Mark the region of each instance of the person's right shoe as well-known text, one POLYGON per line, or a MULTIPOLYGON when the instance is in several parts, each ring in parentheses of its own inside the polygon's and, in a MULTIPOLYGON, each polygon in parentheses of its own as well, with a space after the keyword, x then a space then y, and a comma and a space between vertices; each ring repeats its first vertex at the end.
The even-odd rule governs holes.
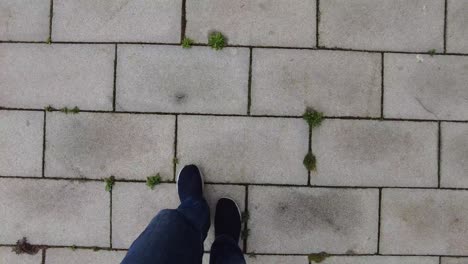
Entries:
POLYGON ((226 198, 222 198, 217 201, 215 216, 215 237, 222 235, 226 235, 232 238, 237 242, 239 241, 241 229, 241 216, 240 211, 236 203, 232 199, 226 198))

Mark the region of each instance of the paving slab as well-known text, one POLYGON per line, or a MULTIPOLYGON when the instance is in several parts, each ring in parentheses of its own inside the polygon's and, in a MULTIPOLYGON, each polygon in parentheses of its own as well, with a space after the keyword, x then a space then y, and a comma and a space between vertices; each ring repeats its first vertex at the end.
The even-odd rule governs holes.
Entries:
POLYGON ((458 120, 468 120, 468 56, 455 56, 400 54, 385 54, 384 61, 384 116, 388 118, 435 119, 458 120))
POLYGON ((5 264, 42 264, 42 254, 43 253, 39 252, 35 255, 33 255, 23 254, 19 255, 14 252, 13 252, 11 247, 0 247, 0 263, 5 264))
POLYGON ((55 0, 54 5, 53 28, 52 37, 54 41, 77 41, 100 42, 148 42, 177 43, 180 41, 182 1, 162 0, 151 0, 131 1, 127 0, 107 1, 81 0, 55 0))
POLYGON ((104 189, 104 182, 88 182, 57 180, 7 179, 0 179, 0 210, 2 214, 0 221, 0 244, 13 244, 25 236, 31 244, 53 245, 102 246, 109 246, 109 221, 109 204, 110 200, 109 195, 104 189))
MULTIPOLYGON (((154 190, 149 189, 144 183, 119 183, 115 185, 113 192, 113 210, 112 214, 113 228, 113 246, 116 248, 128 248, 131 244, 146 227, 154 216, 160 211, 164 209, 174 209, 178 207, 180 203, 177 193, 175 184, 161 184, 156 186, 154 190)), ((214 219, 216 204, 217 200, 222 197, 229 197, 235 200, 243 212, 245 206, 245 186, 219 185, 205 185, 204 193, 211 210, 211 217, 212 227, 214 224, 214 219)), ((205 250, 209 250, 214 239, 214 228, 211 228, 205 241, 205 250)))
POLYGON ((325 259, 321 264, 353 264, 357 263, 362 264, 439 264, 439 260, 438 257, 408 256, 332 256, 325 259))
POLYGON ((94 251, 91 249, 78 249, 74 250, 65 248, 50 248, 52 249, 47 249, 46 254, 45 264, 61 264, 65 263, 70 264, 113 264, 120 263, 126 255, 126 251, 112 251, 104 250, 94 251))
POLYGON ((434 48, 439 52, 443 51, 444 19, 444 0, 415 0, 411 1, 391 0, 327 0, 320 1, 319 46, 366 50, 415 51, 426 52, 434 48))
POLYGON ((143 183, 129 183, 119 182, 114 185, 112 196, 112 244, 114 248, 118 248, 125 249, 129 248, 131 244, 146 227, 152 219, 158 212, 164 209, 175 209, 180 203, 177 193, 175 184, 162 184, 158 185, 152 190, 143 183))
POLYGON ((114 57, 114 47, 110 45, 101 45, 31 44, 1 43, 0 48, 0 97, 0 106, 16 108, 42 108, 51 105, 57 108, 77 106, 81 109, 92 110, 112 110, 113 92, 114 57))
POLYGON ((468 234, 468 192, 451 190, 384 189, 382 196, 381 219, 380 246, 380 250, 382 254, 440 255, 468 255, 468 248, 466 244, 466 238, 468 234))
POLYGON ((308 106, 324 112, 329 116, 370 116, 375 117, 380 116, 381 86, 381 55, 377 54, 356 52, 299 50, 285 49, 254 49, 252 65, 252 103, 251 110, 252 114, 267 115, 302 115, 308 106))
POLYGON ((338 253, 373 254, 377 252, 377 240, 379 193, 377 189, 339 189, 296 187, 282 187, 250 186, 249 191, 249 210, 250 214, 249 227, 251 231, 248 240, 248 252, 284 254, 308 254, 312 252, 318 252, 325 251, 333 254, 338 253))
POLYGON ((434 122, 382 121, 368 120, 331 120, 327 119, 319 128, 314 129, 312 133, 312 148, 317 160, 317 170, 311 172, 311 185, 351 186, 392 186, 415 187, 437 187, 438 183, 437 153, 438 149, 438 125, 434 122))
POLYGON ((447 52, 456 53, 468 53, 468 27, 465 25, 468 25, 468 1, 452 0, 448 0, 447 3, 447 52))
POLYGON ((0 150, 0 175, 5 176, 19 176, 42 177, 43 132, 44 120, 44 114, 41 112, 19 111, 0 111, 0 150))
MULTIPOLYGON (((247 264, 282 264, 286 263, 291 264, 307 264, 309 263, 306 256, 278 256, 256 255, 252 256, 248 255, 244 255, 245 260, 247 264)), ((205 264, 209 264, 210 256, 209 254, 204 254, 202 263, 205 264)))
POLYGON ((226 48, 216 53, 210 47, 193 47, 189 49, 184 49, 178 46, 121 45, 118 48, 116 109, 123 111, 170 112, 180 112, 223 114, 246 114, 247 110, 249 65, 249 50, 245 48, 226 48))
POLYGON ((206 43, 208 38, 209 33, 215 31, 222 32, 227 38, 228 45, 276 46, 301 47, 314 47, 316 42, 316 0, 267 1, 259 0, 246 1, 240 0, 187 0, 186 5, 186 12, 187 22, 186 35, 197 42, 206 43))
POLYGON ((441 264, 467 264, 468 262, 468 258, 458 258, 442 257, 441 260, 441 264))
POLYGON ((46 41, 49 36, 49 30, 50 0, 24 0, 20 1, 16 0, 2 0, 0 3, 0 40, 21 41, 46 41))
POLYGON ((177 154, 179 161, 178 169, 185 164, 198 164, 204 172, 206 182, 255 183, 296 184, 307 184, 307 172, 302 162, 308 150, 308 126, 302 119, 282 118, 233 117, 201 116, 179 116, 177 154))
POLYGON ((118 178, 146 180, 146 177, 159 173, 164 180, 173 180, 173 168, 175 121, 175 116, 93 113, 66 114, 58 112, 47 114, 46 148, 45 159, 45 177, 79 177, 101 179, 112 175, 118 178))
POLYGON ((442 123, 441 128, 441 187, 468 188, 468 174, 467 176, 468 168, 468 124, 464 123, 442 123))

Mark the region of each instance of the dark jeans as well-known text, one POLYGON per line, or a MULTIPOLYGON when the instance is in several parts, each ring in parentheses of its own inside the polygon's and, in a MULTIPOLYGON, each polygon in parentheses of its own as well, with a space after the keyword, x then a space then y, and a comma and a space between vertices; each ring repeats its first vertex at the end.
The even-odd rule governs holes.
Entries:
MULTIPOLYGON (((176 209, 171 210, 167 209, 160 212, 155 216, 147 227, 133 243, 129 249, 127 254, 121 264, 201 264, 204 250, 203 244, 210 226, 210 212, 206 200, 201 200, 187 199, 176 209)), ((215 239, 211 249, 210 264, 245 264, 243 254, 235 240, 226 236, 220 236, 215 239)))

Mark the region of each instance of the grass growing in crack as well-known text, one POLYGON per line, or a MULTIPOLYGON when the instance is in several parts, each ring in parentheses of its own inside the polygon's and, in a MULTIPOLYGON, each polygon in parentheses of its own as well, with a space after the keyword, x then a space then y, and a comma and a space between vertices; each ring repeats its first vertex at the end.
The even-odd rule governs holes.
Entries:
POLYGON ((45 43, 50 45, 52 42, 51 37, 48 37, 46 41, 47 42, 45 43))
POLYGON ((244 228, 241 232, 241 239, 243 240, 248 238, 250 234, 250 229, 248 228, 244 228))
POLYGON ((115 177, 113 176, 108 177, 110 178, 106 178, 104 179, 105 183, 105 190, 108 192, 112 191, 113 187, 115 184, 115 177))
POLYGON ((178 158, 174 158, 173 161, 174 166, 175 165, 179 163, 179 159, 178 158))
POLYGON ((308 256, 308 260, 311 262, 320 263, 324 261, 325 259, 329 257, 329 255, 325 252, 321 252, 317 254, 309 254, 308 256))
POLYGON ((428 51, 431 57, 435 55, 436 53, 436 49, 432 49, 428 51))
POLYGON ((212 48, 216 50, 220 50, 224 48, 226 44, 225 37, 219 32, 214 32, 210 34, 208 38, 208 45, 212 47, 212 48))
POLYGON ((311 152, 308 152, 304 158, 303 163, 307 170, 310 171, 315 171, 316 169, 316 159, 315 155, 311 152))
POLYGON ((153 176, 147 177, 146 184, 149 188, 153 190, 155 186, 161 183, 161 178, 159 173, 153 176))
POLYGON ((94 252, 100 251, 102 249, 98 247, 94 247, 92 248, 94 252))
POLYGON ((247 257, 252 258, 256 258, 255 251, 253 251, 247 255, 249 256, 247 257))
POLYGON ((304 114, 303 113, 303 118, 308 124, 311 128, 319 127, 323 120, 323 113, 321 112, 319 112, 311 108, 307 108, 304 114))
POLYGON ((23 238, 17 241, 15 246, 13 247, 12 251, 16 253, 17 254, 25 254, 34 255, 38 253, 41 248, 40 246, 34 245, 33 245, 28 242, 26 237, 23 237, 23 238))
POLYGON ((182 47, 187 49, 192 47, 192 45, 194 42, 193 40, 187 37, 183 37, 185 38, 182 41, 182 47))
POLYGON ((67 114, 71 113, 72 114, 76 114, 80 112, 80 110, 76 105, 74 108, 70 109, 68 107, 64 107, 60 109, 59 110, 59 111, 64 113, 67 114))
POLYGON ((76 251, 77 250, 77 246, 75 245, 73 245, 69 248, 73 251, 76 251))
POLYGON ((242 211, 241 218, 241 222, 244 223, 245 223, 249 220, 250 216, 248 211, 244 211, 243 213, 242 211))
POLYGON ((51 112, 56 109, 50 105, 49 105, 44 108, 46 110, 44 111, 51 112))

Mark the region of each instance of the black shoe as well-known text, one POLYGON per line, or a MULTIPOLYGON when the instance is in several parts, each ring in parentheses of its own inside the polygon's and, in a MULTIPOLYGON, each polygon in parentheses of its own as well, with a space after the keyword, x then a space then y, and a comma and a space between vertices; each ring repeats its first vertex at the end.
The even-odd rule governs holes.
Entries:
POLYGON ((204 182, 200 171, 197 166, 193 165, 187 165, 180 171, 177 180, 177 188, 179 197, 181 202, 190 197, 195 199, 199 199, 203 198, 203 188, 204 182))
POLYGON ((215 237, 222 235, 227 235, 232 238, 237 242, 239 241, 241 229, 241 218, 240 211, 236 203, 232 199, 226 198, 221 198, 217 203, 215 217, 215 237))

